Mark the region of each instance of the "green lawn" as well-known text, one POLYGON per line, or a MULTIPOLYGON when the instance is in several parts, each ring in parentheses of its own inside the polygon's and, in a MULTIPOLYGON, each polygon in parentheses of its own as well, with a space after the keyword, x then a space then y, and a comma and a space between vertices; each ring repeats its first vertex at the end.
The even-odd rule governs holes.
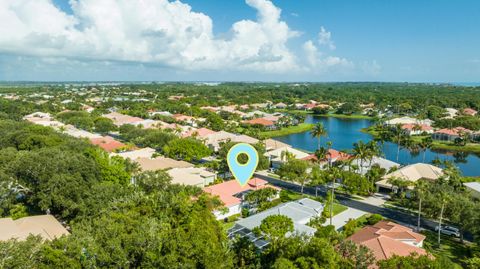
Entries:
POLYGON ((423 233, 426 237, 423 245, 426 250, 431 253, 435 256, 443 256, 447 257, 453 261, 457 265, 456 268, 462 268, 461 264, 461 260, 468 258, 473 248, 479 248, 474 244, 469 243, 467 244, 461 244, 459 239, 449 236, 441 234, 441 245, 442 246, 438 247, 437 242, 437 233, 430 231, 425 231, 421 233, 423 233))
POLYGON ((333 216, 334 216, 348 209, 349 208, 345 206, 337 203, 333 203, 333 216))
POLYGON ((282 136, 291 134, 304 132, 312 129, 314 125, 313 124, 305 123, 301 123, 301 124, 280 129, 281 130, 268 131, 260 132, 259 135, 260 138, 268 138, 282 136))

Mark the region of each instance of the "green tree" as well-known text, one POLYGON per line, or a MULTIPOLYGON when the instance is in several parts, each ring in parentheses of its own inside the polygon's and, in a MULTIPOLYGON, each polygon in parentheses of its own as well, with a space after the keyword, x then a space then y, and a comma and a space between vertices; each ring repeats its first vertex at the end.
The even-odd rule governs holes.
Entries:
POLYGON ((317 138, 318 142, 318 149, 320 149, 321 141, 321 137, 327 135, 327 131, 326 130, 321 122, 317 122, 310 132, 311 136, 315 138, 317 138))
POLYGON ((282 215, 271 215, 262 220, 261 224, 258 229, 269 239, 275 242, 284 237, 288 233, 293 233, 294 229, 293 221, 289 217, 282 215))
POLYGON ((301 192, 303 193, 304 186, 308 178, 307 170, 308 164, 305 160, 292 159, 282 164, 280 167, 277 172, 280 177, 289 181, 296 182, 300 184, 301 186, 301 192))
POLYGON ((117 127, 116 127, 111 119, 103 117, 99 117, 94 120, 94 125, 95 131, 102 134, 106 134, 112 131, 118 130, 117 129, 117 127))
POLYGON ((191 138, 178 138, 180 139, 175 139, 168 142, 166 146, 163 147, 163 151, 165 155, 171 158, 184 160, 187 161, 197 161, 207 156, 211 156, 211 150, 201 142, 195 139, 191 138))

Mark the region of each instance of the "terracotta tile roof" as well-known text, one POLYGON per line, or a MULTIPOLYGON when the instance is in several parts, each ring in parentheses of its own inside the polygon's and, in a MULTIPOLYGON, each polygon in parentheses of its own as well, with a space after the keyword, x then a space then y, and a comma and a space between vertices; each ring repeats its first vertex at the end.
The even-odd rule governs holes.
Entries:
POLYGON ((273 121, 262 118, 257 118, 255 119, 244 121, 244 123, 253 125, 257 125, 270 126, 274 125, 274 123, 273 121))
MULTIPOLYGON (((353 157, 352 156, 352 155, 342 152, 333 149, 329 149, 328 151, 329 155, 327 155, 327 159, 325 159, 326 162, 329 157, 332 161, 338 161, 347 160, 353 157)), ((317 161, 318 159, 316 155, 314 154, 312 154, 308 156, 301 159, 304 160, 308 160, 317 161)))
POLYGON ((196 134, 196 136, 200 137, 204 137, 208 135, 216 133, 216 132, 207 128, 199 128, 201 129, 191 130, 183 134, 182 137, 188 137, 192 136, 196 134))
POLYGON ((105 137, 98 138, 94 138, 90 139, 90 141, 91 143, 100 147, 106 151, 108 152, 112 152, 118 149, 125 147, 126 145, 120 142, 109 136, 105 136, 105 137))
POLYGON ((241 203, 241 199, 234 196, 236 194, 250 190, 255 190, 265 188, 270 188, 279 189, 275 187, 268 185, 267 181, 257 178, 252 178, 245 186, 241 187, 239 183, 235 180, 226 181, 222 183, 210 186, 203 188, 204 192, 219 196, 220 200, 226 205, 224 206, 229 206, 236 205, 241 203))
POLYGON ((440 134, 444 134, 449 135, 456 136, 460 135, 461 132, 465 132, 468 133, 472 132, 471 130, 461 127, 455 127, 457 128, 449 129, 447 128, 438 130, 434 133, 440 134))
POLYGON ((394 255, 401 256, 407 256, 412 253, 416 253, 420 255, 427 255, 427 252, 422 248, 403 242, 404 241, 413 241, 420 244, 425 238, 425 236, 414 232, 409 228, 392 222, 385 221, 381 221, 373 226, 367 226, 357 232, 348 238, 347 239, 367 247, 372 251, 377 260, 382 260, 390 258, 394 255))
POLYGON ((474 116, 478 113, 476 110, 469 108, 465 108, 463 111, 463 113, 467 115, 474 116))
POLYGON ((405 130, 413 130, 417 127, 416 126, 420 127, 420 130, 423 131, 429 131, 433 130, 433 127, 430 126, 425 124, 403 124, 401 128, 405 130))

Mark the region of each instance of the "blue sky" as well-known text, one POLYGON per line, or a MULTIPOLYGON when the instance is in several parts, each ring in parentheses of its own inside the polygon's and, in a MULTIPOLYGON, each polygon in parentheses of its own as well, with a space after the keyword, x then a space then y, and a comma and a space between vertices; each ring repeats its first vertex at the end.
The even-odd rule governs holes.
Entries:
POLYGON ((184 0, 182 5, 164 0, 103 1, 77 0, 74 7, 66 0, 26 0, 37 2, 31 5, 0 7, 7 10, 12 17, 0 22, 0 28, 19 29, 13 33, 0 31, 0 80, 213 80, 322 81, 397 81, 432 82, 479 82, 480 75, 480 1, 416 0, 391 1, 379 0, 304 0, 300 1, 282 0, 228 0, 184 0), (50 24, 39 25, 35 20, 46 21, 42 16, 48 16, 50 24), (53 30, 52 24, 60 26, 53 30), (41 15, 37 10, 45 10, 41 15), (323 32, 323 39, 318 36, 323 32))

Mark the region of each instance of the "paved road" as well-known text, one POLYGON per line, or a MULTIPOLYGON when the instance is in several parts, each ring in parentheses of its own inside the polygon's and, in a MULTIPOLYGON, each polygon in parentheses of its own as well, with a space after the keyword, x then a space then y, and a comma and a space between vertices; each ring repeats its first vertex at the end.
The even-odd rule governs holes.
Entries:
MULTIPOLYGON (((379 214, 389 219, 393 220, 402 224, 406 224, 416 228, 417 224, 417 215, 415 215, 392 209, 376 206, 357 200, 355 200, 346 195, 336 193, 335 197, 338 202, 343 205, 373 214, 379 214)), ((299 185, 277 179, 257 173, 254 173, 256 177, 266 180, 271 184, 282 188, 297 192, 301 192, 301 188, 299 185)), ((437 222, 422 218, 421 221, 421 228, 428 229, 434 231, 434 229, 438 224, 437 222)), ((304 187, 304 193, 315 196, 315 187, 304 187)), ((320 186, 317 190, 317 195, 326 196, 326 188, 320 186)), ((469 234, 465 233, 464 239, 472 241, 472 236, 469 234)))

